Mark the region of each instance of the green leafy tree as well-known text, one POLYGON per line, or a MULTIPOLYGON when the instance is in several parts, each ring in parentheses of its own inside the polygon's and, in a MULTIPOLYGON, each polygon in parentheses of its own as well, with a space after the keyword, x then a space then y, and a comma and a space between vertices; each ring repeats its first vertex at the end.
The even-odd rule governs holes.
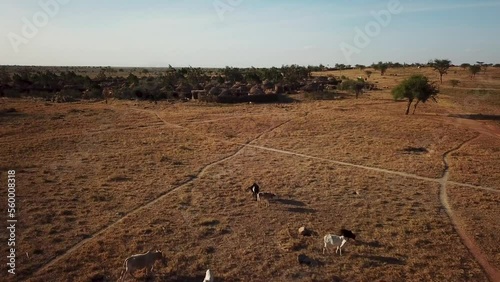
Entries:
POLYGON ((222 72, 227 81, 237 82, 241 82, 245 79, 244 78, 242 71, 238 68, 235 68, 229 67, 227 66, 222 72))
POLYGON ((132 73, 130 73, 127 78, 127 83, 129 86, 134 84, 137 85, 139 84, 139 78, 132 73))
POLYGON ((102 69, 96 77, 95 80, 101 82, 106 81, 107 77, 106 76, 106 70, 102 69))
POLYGON ((283 75, 281 70, 275 67, 271 67, 273 68, 266 68, 259 70, 259 76, 261 80, 267 80, 277 83, 281 82, 283 79, 283 75))
POLYGON ((262 80, 260 76, 260 72, 255 68, 253 67, 246 71, 246 72, 244 76, 247 83, 256 84, 261 84, 262 82, 262 80))
POLYGON ((463 63, 459 66, 464 70, 468 69, 471 65, 468 63, 463 63))
POLYGON ((363 70, 367 67, 365 65, 357 64, 356 63, 355 68, 356 68, 360 70, 363 70))
POLYGON ((448 70, 451 66, 451 61, 447 59, 435 59, 429 63, 432 68, 440 74, 440 80, 441 84, 443 83, 443 79, 442 79, 444 74, 447 74, 448 70))
POLYGON ((363 90, 365 86, 365 84, 364 80, 355 80, 347 79, 342 82, 339 88, 340 90, 344 90, 349 92, 355 94, 356 99, 358 99, 359 95, 363 93, 363 90))
POLYGON ((5 68, 1 68, 0 71, 0 85, 6 85, 11 83, 12 79, 10 75, 6 69, 5 68))
POLYGON ((336 69, 340 70, 340 74, 342 74, 342 71, 346 69, 346 65, 344 64, 342 64, 336 63, 335 66, 336 69))
POLYGON ((372 68, 375 70, 380 71, 380 72, 382 76, 385 75, 386 72, 389 67, 389 65, 388 63, 384 63, 380 61, 376 64, 372 64, 372 68))
POLYGON ((428 81, 428 78, 420 74, 414 75, 407 79, 402 82, 392 90, 392 94, 395 100, 404 99, 408 99, 406 114, 407 115, 409 114, 410 108, 413 102, 417 100, 414 106, 413 114, 414 114, 418 104, 421 102, 425 103, 427 100, 431 99, 437 102, 436 97, 439 91, 435 84, 428 81))
POLYGON ((451 81, 450 79, 450 82, 453 88, 454 87, 455 87, 459 85, 460 83, 460 81, 456 79, 452 79, 451 81))
POLYGON ((470 72, 472 77, 475 77, 477 73, 478 74, 481 70, 481 66, 479 65, 471 65, 469 68, 469 72, 470 72))

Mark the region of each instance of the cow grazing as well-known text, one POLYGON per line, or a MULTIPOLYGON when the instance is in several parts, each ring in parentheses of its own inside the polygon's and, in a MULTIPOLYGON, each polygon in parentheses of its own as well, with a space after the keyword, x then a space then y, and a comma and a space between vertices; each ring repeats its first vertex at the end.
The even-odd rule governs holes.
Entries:
POLYGON ((203 282, 213 282, 214 280, 214 279, 210 270, 209 268, 206 272, 205 278, 204 278, 203 282))
POLYGON ((257 202, 257 199, 258 201, 257 196, 260 191, 260 188, 258 184, 257 183, 253 183, 253 185, 248 188, 252 193, 254 198, 257 202))
POLYGON ((341 254, 341 249, 345 244, 347 241, 347 240, 344 236, 340 236, 329 234, 328 234, 324 236, 324 240, 323 255, 325 252, 326 249, 327 251, 327 245, 329 244, 336 247, 336 254, 340 249, 340 256, 341 254))
POLYGON ((341 236, 355 240, 356 236, 356 235, 349 230, 345 229, 341 229, 340 232, 341 236))
POLYGON ((132 277, 137 278, 133 274, 136 270, 140 270, 146 268, 146 276, 153 271, 154 264, 158 261, 165 263, 165 259, 161 251, 158 250, 154 251, 149 251, 143 254, 139 254, 133 255, 127 258, 124 262, 124 268, 122 272, 120 281, 124 281, 127 274, 130 274, 132 277))
POLYGON ((257 194, 257 198, 258 204, 262 201, 266 201, 266 206, 269 206, 270 201, 276 198, 277 197, 276 194, 267 192, 260 192, 257 194))

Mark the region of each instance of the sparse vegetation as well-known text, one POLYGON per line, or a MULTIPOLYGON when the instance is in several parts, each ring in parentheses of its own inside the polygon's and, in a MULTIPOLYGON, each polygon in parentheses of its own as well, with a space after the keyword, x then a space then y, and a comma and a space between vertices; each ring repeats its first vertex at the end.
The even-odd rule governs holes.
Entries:
POLYGON ((469 66, 469 71, 472 77, 475 77, 481 70, 481 66, 479 65, 473 65, 469 66))
MULTIPOLYGON (((13 108, 18 112, 0 115, 4 154, 0 166, 15 165, 30 172, 21 172, 24 180, 39 197, 23 197, 26 214, 25 227, 18 240, 30 257, 19 264, 17 279, 44 281, 90 279, 116 281, 125 257, 156 247, 166 251, 169 264, 157 267, 156 280, 193 279, 217 261, 216 278, 222 281, 234 281, 244 277, 249 280, 303 281, 308 280, 328 281, 337 276, 344 281, 368 280, 373 281, 390 280, 412 271, 412 278, 423 280, 461 281, 466 270, 468 280, 487 281, 481 268, 461 242, 447 215, 434 212, 441 209, 438 180, 443 176, 442 155, 477 135, 471 124, 481 126, 481 132, 492 130, 498 110, 498 98, 491 89, 498 88, 497 79, 470 81, 464 71, 449 71, 448 80, 461 80, 463 88, 443 88, 443 103, 426 105, 427 115, 401 120, 402 103, 387 102, 391 88, 413 70, 431 78, 433 69, 408 70, 399 77, 377 78, 379 90, 358 101, 351 94, 331 101, 308 101, 307 96, 343 96, 340 89, 332 88, 323 92, 294 95, 297 103, 257 105, 215 105, 200 103, 154 104, 115 100, 111 106, 100 103, 53 104, 25 99, 2 98, 3 109, 13 108), (360 244, 349 245, 341 258, 321 254, 321 246, 315 237, 298 239, 296 230, 303 224, 322 235, 345 226, 361 233, 360 244), (281 200, 256 215, 251 195, 241 190, 253 179, 264 182, 266 189, 280 194, 281 200), (292 264, 300 251, 319 261, 322 266, 310 268, 292 264), (332 211, 332 203, 354 207, 341 221, 332 211), (385 173, 379 169, 406 172, 435 180, 429 181, 385 173), (464 122, 449 122, 454 118, 443 113, 478 113, 461 117, 464 122), (58 263, 48 268, 39 268, 58 255, 58 263), (259 142, 240 151, 242 145, 258 137, 259 142), (362 230, 375 230, 368 240, 362 230), (263 262, 272 261, 272 265, 259 269, 263 262), (349 167, 329 160, 355 164, 349 167), (267 224, 255 224, 255 216, 267 224), (433 259, 429 259, 429 248, 433 248, 433 259), (271 152, 258 147, 280 149, 271 152), (373 167, 379 170, 367 170, 359 166, 373 167), (71 161, 61 163, 69 154, 71 161), (82 247, 76 244, 88 238, 82 247), (110 266, 102 269, 103 260, 110 266), (148 208, 141 208, 156 199, 148 208), (219 258, 231 258, 229 263, 219 258), (363 277, 357 271, 363 267, 363 277), (267 238, 256 243, 263 235, 267 238)), ((456 216, 467 223, 466 230, 491 261, 496 263, 494 251, 499 239, 495 236, 497 200, 490 191, 470 188, 450 185, 448 192, 456 216), (484 237, 476 237, 468 224, 486 226, 484 237)), ((495 170, 500 151, 493 131, 450 154, 450 181, 494 187, 499 181, 495 170)), ((188 69, 150 70, 152 75, 129 90, 156 91, 159 84, 173 95, 180 83, 188 84, 188 69)), ((298 81, 299 86, 312 81, 338 87, 339 70, 329 70, 298 81)), ((127 73, 114 74, 107 69, 107 83, 129 89, 128 75, 140 76, 140 70, 126 69, 127 73)), ((357 69, 344 69, 343 76, 355 78, 364 72, 357 69)), ((203 70, 215 83, 219 83, 219 70, 203 70)), ((102 68, 88 68, 85 76, 94 77, 102 68)), ((60 71, 52 69, 49 81, 61 79, 60 71)), ((32 68, 26 77, 31 82, 40 69, 32 68)), ((262 80, 265 69, 255 68, 253 72, 262 80)), ((490 67, 488 75, 496 77, 498 70, 490 67)), ((248 69, 241 69, 246 82, 248 69)), ((64 78, 80 80, 65 73, 64 78)), ((100 86, 93 78, 91 84, 100 86)))
POLYGON ((376 64, 372 64, 372 68, 375 70, 380 71, 381 76, 384 76, 386 72, 389 67, 389 65, 388 63, 384 63, 380 61, 376 64))
POLYGON ((343 80, 339 88, 340 90, 344 90, 349 92, 355 94, 356 99, 358 99, 359 95, 362 93, 364 88, 365 88, 365 84, 364 80, 357 80, 345 79, 347 80, 343 80))

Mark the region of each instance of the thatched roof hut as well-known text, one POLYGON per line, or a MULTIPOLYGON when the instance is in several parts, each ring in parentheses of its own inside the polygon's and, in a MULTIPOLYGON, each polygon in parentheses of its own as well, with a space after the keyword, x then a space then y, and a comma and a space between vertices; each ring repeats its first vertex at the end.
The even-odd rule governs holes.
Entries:
POLYGON ((222 90, 219 96, 232 96, 232 92, 228 89, 222 89, 222 90))

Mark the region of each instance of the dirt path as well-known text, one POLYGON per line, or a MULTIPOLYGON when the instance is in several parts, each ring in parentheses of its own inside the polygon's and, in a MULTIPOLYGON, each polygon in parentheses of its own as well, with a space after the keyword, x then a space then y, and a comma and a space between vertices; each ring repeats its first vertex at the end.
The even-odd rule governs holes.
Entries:
POLYGON ((472 237, 468 235, 464 224, 461 219, 456 216, 455 215, 449 203, 447 193, 447 187, 448 179, 450 174, 448 158, 450 154, 459 150, 468 144, 479 138, 482 134, 478 134, 477 136, 464 142, 457 147, 447 152, 443 155, 443 162, 445 166, 443 176, 440 180, 441 185, 440 192, 440 199, 441 203, 449 217, 454 228, 461 238, 464 244, 489 277, 490 281, 500 281, 500 272, 493 266, 489 262, 486 256, 482 252, 472 237))
MULTIPOLYGON (((67 257, 72 253, 90 241, 93 240, 105 232, 122 222, 128 217, 147 208, 152 206, 171 194, 185 187, 192 182, 203 176, 207 170, 214 166, 231 159, 240 154, 245 148, 245 146, 250 144, 260 139, 264 135, 271 132, 284 125, 292 121, 292 118, 263 132, 253 139, 240 147, 237 151, 230 155, 214 162, 208 164, 201 168, 195 176, 181 184, 170 190, 160 194, 158 197, 128 212, 119 219, 98 231, 90 235, 90 237, 79 242, 68 249, 61 254, 53 258, 45 264, 38 268, 32 276, 35 276, 67 257)), ((156 113, 155 113, 167 126, 171 126, 171 124, 165 121, 156 113)))

